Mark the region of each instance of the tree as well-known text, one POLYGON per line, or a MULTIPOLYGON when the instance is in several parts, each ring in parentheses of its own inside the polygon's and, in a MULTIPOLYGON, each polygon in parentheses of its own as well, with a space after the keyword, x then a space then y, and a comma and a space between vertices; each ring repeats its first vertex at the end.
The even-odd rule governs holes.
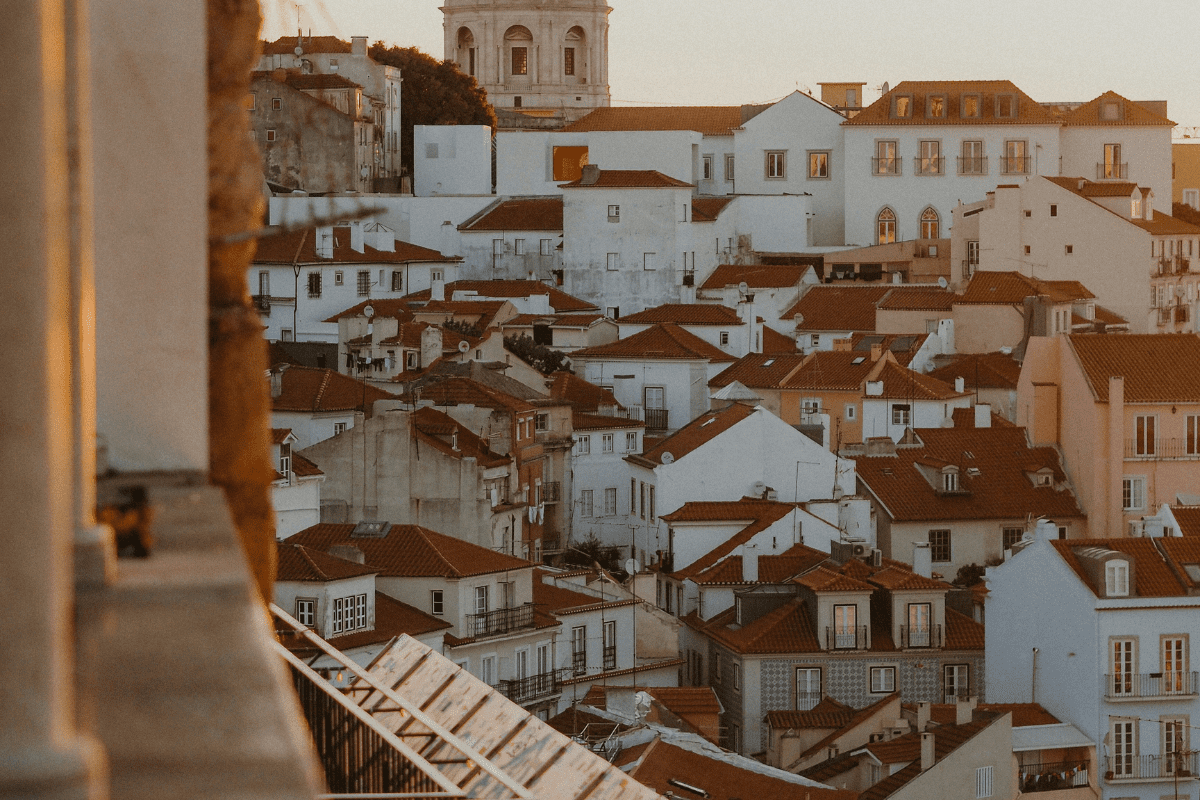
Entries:
POLYGON ((413 125, 487 125, 495 129, 496 117, 485 90, 478 86, 474 78, 462 73, 452 61, 440 61, 414 47, 388 47, 384 42, 376 42, 369 50, 370 57, 378 63, 401 68, 401 109, 402 121, 401 164, 405 174, 412 175, 414 161, 413 150, 413 125))
POLYGON ((523 361, 546 375, 559 371, 567 371, 567 358, 562 352, 554 350, 544 345, 537 344, 527 335, 523 334, 519 337, 511 336, 504 339, 506 347, 523 361))
POLYGON ((610 573, 618 571, 620 566, 619 561, 621 553, 619 548, 615 546, 602 544, 593 534, 587 540, 573 544, 565 552, 563 558, 564 562, 569 565, 590 568, 598 565, 610 573))

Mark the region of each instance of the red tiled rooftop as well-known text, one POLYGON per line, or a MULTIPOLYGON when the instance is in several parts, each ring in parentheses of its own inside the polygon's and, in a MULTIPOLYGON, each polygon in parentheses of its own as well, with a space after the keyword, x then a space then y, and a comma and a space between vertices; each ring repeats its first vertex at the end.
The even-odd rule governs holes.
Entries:
POLYGON ((1195 537, 1200 538, 1200 506, 1192 505, 1188 506, 1179 505, 1171 507, 1171 511, 1180 527, 1180 535, 1189 538, 1195 537))
POLYGON ((1078 281, 1045 281, 1022 275, 1016 272, 981 271, 976 272, 962 295, 954 300, 956 304, 1021 305, 1027 297, 1045 295, 1053 302, 1063 303, 1081 300, 1094 299, 1094 295, 1078 281))
POLYGON ((786 377, 778 386, 787 389, 834 390, 854 391, 860 389, 864 381, 877 369, 882 369, 878 363, 872 361, 869 353, 850 351, 818 351, 809 354, 801 366, 786 377))
POLYGON ((703 360, 715 363, 734 362, 735 357, 723 351, 692 333, 672 323, 659 324, 615 342, 585 348, 572 352, 572 359, 605 359, 612 358, 658 360, 662 359, 703 360))
POLYGON ((675 461, 679 460, 755 413, 755 409, 739 404, 734 404, 723 409, 706 413, 689 423, 674 434, 656 443, 641 455, 630 457, 657 465, 664 463, 662 460, 663 454, 670 453, 675 461))
MULTIPOLYGON (((1059 724, 1061 722, 1038 703, 979 703, 977 708, 999 714, 1012 713, 1011 723, 1013 728, 1041 725, 1059 724)), ((955 725, 956 709, 955 704, 935 703, 930 705, 930 719, 941 725, 955 725)))
POLYGON ((447 256, 437 251, 399 240, 395 242, 395 252, 378 250, 366 243, 361 253, 351 247, 350 228, 335 227, 333 231, 334 245, 331 258, 318 257, 316 250, 317 232, 315 228, 275 234, 259 239, 253 263, 258 264, 313 264, 332 265, 338 263, 381 264, 432 263, 460 262, 462 258, 455 256, 447 256))
POLYGON ((276 412, 310 412, 315 413, 340 411, 369 410, 376 400, 396 399, 395 395, 329 369, 320 369, 298 366, 290 366, 280 375, 281 391, 279 395, 271 398, 272 410, 276 412))
POLYGON ((584 183, 582 178, 568 183, 560 184, 560 188, 693 188, 693 184, 678 180, 655 170, 610 170, 602 169, 594 183, 584 183))
POLYGON ((790 340, 793 351, 787 354, 752 353, 743 357, 714 377, 708 384, 713 388, 720 388, 737 381, 749 388, 777 388, 782 380, 801 365, 806 358, 804 354, 795 351, 794 341, 790 340))
POLYGON ((620 107, 612 106, 596 109, 580 119, 564 128, 564 132, 619 131, 667 131, 692 130, 707 135, 732 135, 733 129, 740 127, 744 120, 741 106, 620 107))
POLYGON ((313 548, 287 542, 277 542, 278 563, 276 579, 280 581, 325 582, 375 574, 379 571, 371 567, 341 558, 313 548))
POLYGON ((1153 540, 1148 538, 1123 538, 1119 539, 1085 539, 1055 540, 1051 542, 1065 562, 1076 572, 1082 582, 1098 596, 1101 594, 1091 582, 1075 554, 1075 550, 1090 547, 1116 551, 1131 556, 1135 564, 1130 596, 1145 597, 1169 597, 1186 595, 1187 591, 1162 555, 1156 548, 1153 540))
POLYGON ((578 431, 585 431, 611 429, 633 429, 645 427, 645 421, 620 417, 574 412, 572 416, 573 422, 573 430, 578 431))
POLYGON ((262 51, 264 55, 279 55, 294 56, 295 49, 298 45, 302 48, 304 53, 327 53, 348 54, 352 53, 351 43, 334 36, 321 35, 315 36, 283 36, 271 42, 262 41, 262 51))
POLYGON ((1032 99, 1011 82, 1006 80, 961 81, 902 81, 879 99, 842 124, 848 126, 882 125, 921 126, 969 125, 1019 125, 1058 124, 1058 120, 1052 112, 1032 99), (1000 117, 996 95, 1013 95, 1017 104, 1015 115, 1000 117), (911 113, 906 117, 893 116, 893 98, 906 94, 911 97, 911 113), (926 108, 929 96, 944 96, 945 108, 943 117, 928 117, 926 108), (974 117, 963 117, 963 95, 979 95, 979 115, 974 117))
POLYGON ((715 290, 745 282, 749 288, 756 289, 787 288, 797 286, 807 271, 813 268, 809 265, 745 265, 729 264, 718 266, 702 285, 700 290, 715 290))
POLYGON ((1070 111, 1063 116, 1062 121, 1064 125, 1073 126, 1175 126, 1174 122, 1156 113, 1137 103, 1126 99, 1115 92, 1108 91, 1093 100, 1070 111), (1101 114, 1102 105, 1107 101, 1118 102, 1121 113, 1119 119, 1113 120, 1103 118, 1101 114))
POLYGON ((769 355, 788 355, 798 352, 796 340, 791 337, 776 331, 772 327, 762 326, 762 353, 769 355))
MULTIPOLYGON (((473 292, 481 298, 509 299, 530 297, 537 295, 549 295, 549 305, 554 313, 577 311, 591 312, 597 310, 595 305, 570 295, 560 289, 535 280, 521 279, 501 280, 458 280, 444 285, 445 297, 451 298, 455 292, 473 292)), ((404 300, 409 301, 430 301, 431 291, 427 289, 408 295, 404 300)))
POLYGON ((870 592, 874 589, 871 585, 823 567, 817 568, 796 579, 794 582, 814 591, 822 592, 843 591, 870 592))
POLYGON ((842 286, 838 285, 818 285, 812 287, 790 308, 779 316, 783 320, 792 320, 798 313, 803 315, 803 319, 796 330, 809 331, 874 331, 876 326, 876 304, 891 292, 900 291, 889 285, 842 286))
POLYGON ((498 201, 483 211, 476 218, 470 219, 459 226, 460 231, 526 231, 559 232, 563 231, 563 201, 561 196, 541 198, 516 198, 498 201))
POLYGON ((959 354, 952 356, 952 362, 926 373, 931 377, 952 385, 957 378, 962 377, 966 389, 989 388, 1015 390, 1020 376, 1021 366, 1011 355, 999 352, 975 354, 959 354))
POLYGON ((561 371, 554 373, 550 389, 551 399, 567 401, 577 412, 595 412, 602 406, 620 406, 611 390, 594 384, 570 372, 561 371))
POLYGON ((956 391, 954 386, 932 377, 914 371, 889 360, 873 379, 883 383, 881 398, 907 398, 915 400, 947 400, 962 397, 965 393, 956 391))
POLYGON ((664 304, 635 313, 621 318, 621 324, 645 324, 674 323, 680 325, 700 325, 729 326, 745 324, 734 310, 722 305, 710 304, 664 304))
POLYGON ((727 196, 723 197, 697 197, 692 200, 692 222, 700 222, 715 221, 718 216, 734 198, 727 196))
POLYGON ((1073 334, 1068 337, 1070 345, 1098 402, 1108 402, 1109 376, 1122 376, 1124 380, 1124 399, 1126 403, 1200 402, 1200 369, 1194 367, 1200 363, 1200 337, 1195 334, 1131 334, 1123 335, 1073 334))

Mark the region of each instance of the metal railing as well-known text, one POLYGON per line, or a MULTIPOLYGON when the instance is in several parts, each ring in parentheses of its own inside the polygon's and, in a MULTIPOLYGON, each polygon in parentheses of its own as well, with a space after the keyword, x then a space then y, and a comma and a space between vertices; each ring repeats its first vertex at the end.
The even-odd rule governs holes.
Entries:
POLYGON ((1032 157, 1005 156, 1000 158, 1000 170, 1001 174, 1030 174, 1032 165, 1032 157))
POLYGON ((533 604, 527 603, 520 606, 509 608, 504 608, 479 614, 467 614, 465 636, 475 638, 503 635, 517 630, 534 627, 533 604))
POLYGON ((1129 174, 1128 163, 1097 163, 1096 176, 1096 180, 1112 180, 1117 179, 1122 180, 1127 179, 1129 174))
POLYGON ((944 174, 945 157, 924 157, 918 156, 914 158, 914 170, 917 175, 940 175, 944 174))
POLYGON ((1105 677, 1105 698, 1110 699, 1126 699, 1161 698, 1200 695, 1200 672, 1179 672, 1110 674, 1105 677))
POLYGON ((1105 776, 1106 781, 1117 781, 1147 779, 1171 779, 1177 777, 1191 777, 1197 774, 1198 752, 1157 755, 1120 755, 1107 757, 1107 770, 1105 776))
POLYGON ((822 693, 819 691, 801 691, 797 690, 797 710, 810 710, 818 704, 822 698, 822 693))
POLYGON ((659 408, 644 408, 644 421, 648 430, 664 430, 668 428, 668 410, 659 408))
POLYGON ((541 500, 548 503, 557 502, 561 501, 561 482, 555 481, 541 483, 541 500))
POLYGON ((581 675, 586 673, 587 667, 587 659, 586 650, 572 651, 572 673, 575 675, 581 675))
POLYGON ((603 669, 606 671, 616 669, 617 663, 617 649, 615 645, 610 645, 603 648, 603 669))
POLYGON ((967 157, 958 156, 958 173, 961 175, 984 175, 988 174, 988 165, 986 156, 967 157))
POLYGON ((682 285, 685 286, 691 287, 695 285, 695 270, 684 270, 682 277, 682 285))
POLYGON ((1089 774, 1088 761, 1071 761, 1049 762, 1034 764, 1023 764, 1019 766, 1019 791, 1022 793, 1050 791, 1089 786, 1089 774))
POLYGON ((1125 439, 1125 458, 1133 460, 1140 459, 1162 460, 1167 459, 1195 459, 1200 458, 1200 440, 1189 440, 1185 438, 1161 438, 1138 441, 1134 439, 1125 439))
POLYGON ((266 295, 253 295, 251 298, 252 304, 257 311, 269 315, 271 307, 270 297, 266 295))
POLYGON ((912 648, 926 648, 939 647, 943 646, 942 625, 928 625, 926 626, 900 626, 900 647, 905 649, 912 648))
POLYGON ((825 631, 826 637, 826 649, 830 650, 843 649, 867 649, 869 645, 868 634, 865 626, 847 628, 827 627, 825 631))
POLYGON ((561 681, 565 676, 566 670, 554 670, 518 679, 500 680, 496 688, 510 700, 519 704, 534 701, 557 694, 561 692, 561 681))
POLYGON ((902 174, 902 160, 898 157, 874 157, 871 159, 872 167, 872 173, 876 175, 898 175, 902 174))

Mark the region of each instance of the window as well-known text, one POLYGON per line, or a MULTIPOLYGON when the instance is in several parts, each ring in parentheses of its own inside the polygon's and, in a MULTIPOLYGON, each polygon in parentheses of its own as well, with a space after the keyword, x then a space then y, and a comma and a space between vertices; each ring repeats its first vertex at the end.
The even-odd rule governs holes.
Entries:
POLYGON ((334 434, 335 436, 345 432, 348 423, 342 422, 335 422, 333 426, 334 434))
POLYGON ((873 693, 890 693, 895 691, 895 679, 896 667, 870 667, 870 691, 873 693))
POLYGON ((608 222, 620 222, 620 205, 608 205, 607 210, 608 222))
POLYGON ((272 110, 282 110, 282 98, 276 97, 272 99, 272 110))
POLYGON ((369 295, 370 281, 369 271, 363 270, 359 270, 357 273, 357 296, 364 297, 369 295))
POLYGON ((355 628, 364 630, 367 626, 367 594, 359 594, 354 597, 354 609, 355 613, 354 620, 355 628))
POLYGON ((854 421, 857 417, 857 406, 853 404, 847 404, 844 409, 844 419, 848 421, 854 421))
POLYGON ((976 768, 976 798, 987 798, 992 796, 993 791, 992 787, 993 783, 993 767, 990 765, 976 768))
POLYGON ((335 284, 337 286, 341 286, 344 282, 343 277, 343 273, 340 269, 334 272, 335 284))
POLYGON ((590 454, 590 435, 585 434, 583 435, 579 435, 576 440, 576 455, 586 455, 590 454))
POLYGON ((907 635, 904 644, 908 647, 927 647, 931 645, 931 621, 932 605, 928 603, 910 603, 907 607, 907 635))
POLYGON ((912 97, 908 95, 898 95, 893 98, 892 110, 894 117, 906 118, 911 116, 912 112, 912 97))
POLYGON ((765 178, 770 179, 786 179, 786 151, 767 151, 765 155, 765 178))
POLYGON ((1112 560, 1105 563, 1105 582, 1106 596, 1129 596, 1129 569, 1128 562, 1121 560, 1112 560))
POLYGON ((571 47, 566 47, 564 50, 564 75, 569 76, 575 76, 575 48, 571 47))
POLYGON ((946 97, 943 95, 928 95, 926 98, 926 118, 945 118, 946 114, 946 97))
POLYGON ((258 274, 258 295, 265 297, 269 297, 270 293, 270 273, 267 271, 260 271, 258 274))
POLYGON ((730 154, 725 156, 725 180, 731 183, 734 179, 734 155, 730 154))
POLYGON ((322 273, 319 271, 311 271, 307 273, 308 298, 320 298, 322 291, 322 273))
POLYGON ((810 710, 821 700, 821 668, 797 668, 796 673, 796 710, 810 710))
POLYGON ((877 244, 888 244, 896 241, 896 217, 892 209, 885 207, 879 213, 877 217, 877 244))
POLYGON ((704 155, 702 158, 702 180, 711 180, 713 176, 713 159, 712 155, 704 155))
POLYGON ((1161 667, 1163 675, 1163 689, 1165 694, 1177 694, 1187 692, 1189 688, 1187 681, 1188 659, 1188 640, 1186 636, 1164 636, 1161 641, 1162 646, 1161 667))
POLYGON ((1110 652, 1111 658, 1111 695, 1130 695, 1134 693, 1134 676, 1136 672, 1136 639, 1112 639, 1110 652))
POLYGON ((314 627, 315 623, 315 616, 316 600, 312 599, 297 599, 296 604, 296 618, 299 623, 308 627, 314 627))
POLYGON ((1156 429, 1157 416, 1153 415, 1136 415, 1135 420, 1134 456, 1154 456, 1157 450, 1156 429))
POLYGON ((626 432, 625 449, 626 452, 637 452, 637 432, 626 432))
POLYGON ((278 467, 280 473, 287 477, 291 471, 290 469, 291 457, 291 445, 287 443, 280 444, 280 453, 278 467))
POLYGON ((526 255, 525 244, 525 240, 520 238, 514 240, 514 255, 526 255))
POLYGON ((617 648, 616 621, 604 621, 602 633, 603 639, 603 670, 610 670, 616 669, 617 661, 616 652, 617 648))
POLYGON ((444 614, 444 590, 431 590, 431 602, 430 606, 432 614, 440 616, 444 614))
POLYGON ((1103 147, 1103 162, 1101 166, 1099 178, 1104 179, 1121 179, 1125 177, 1125 165, 1121 163, 1121 144, 1105 144, 1103 147))
POLYGON ((652 271, 656 268, 655 261, 655 253, 651 252, 647 252, 643 254, 643 262, 644 270, 652 271))
POLYGON ((541 239, 540 242, 539 253, 543 256, 547 256, 552 255, 552 239, 541 239))
POLYGON ((1002 550, 1008 550, 1012 548, 1014 544, 1022 540, 1024 533, 1023 527, 1006 527, 1002 529, 1002 550))
POLYGON ((652 524, 656 521, 655 500, 655 486, 651 485, 649 488, 649 520, 652 524))
POLYGON ((981 104, 979 94, 963 94, 961 100, 961 116, 965 118, 978 118, 980 115, 981 104))
POLYGON ((945 703, 955 703, 957 699, 969 697, 969 667, 965 664, 953 664, 944 666, 944 685, 945 703))
POLYGON ((1027 155, 1027 142, 1023 140, 1006 140, 1004 146, 1004 157, 1002 161, 1002 174, 1027 174, 1030 170, 1029 159, 1027 155))
POLYGON ((1073 254, 1073 245, 1068 244, 1064 246, 1064 254, 1069 255, 1073 254))
POLYGON ((857 616, 857 606, 852 604, 834 606, 834 647, 838 649, 857 648, 857 628, 856 624, 857 616))
POLYGON ((1200 455, 1200 415, 1187 415, 1185 418, 1185 455, 1200 455))
POLYGON ((616 320, 620 318, 619 307, 606 307, 606 315, 609 319, 616 320))
POLYGON ((593 517, 593 490, 582 490, 580 496, 580 514, 584 517, 593 517))
MULTIPOLYGON (((528 47, 511 47, 511 75, 528 75, 528 47)), ((520 105, 516 103, 513 105, 520 105)))
POLYGON ((293 332, 291 328, 281 328, 281 340, 284 342, 289 342, 294 341, 294 337, 293 332))
POLYGON ((730 681, 731 687, 734 691, 741 692, 740 666, 741 665, 735 662, 730 664, 730 681))
POLYGON ((893 425, 909 425, 911 420, 911 410, 909 404, 893 404, 891 408, 891 421, 893 425))
POLYGON ((575 675, 585 674, 587 667, 586 638, 586 626, 579 626, 572 628, 571 646, 572 656, 572 668, 575 675))
POLYGON ((996 95, 995 102, 996 111, 995 116, 999 118, 1011 118, 1016 116, 1016 99, 1014 95, 1008 94, 996 95))
POLYGON ((819 347, 820 343, 820 334, 811 334, 810 339, 810 347, 815 348, 819 347))
POLYGON ((345 606, 345 598, 335 598, 333 601, 333 613, 332 628, 334 633, 338 633, 342 632, 344 622, 345 606))
POLYGON ((1162 732, 1161 752, 1163 757, 1162 775, 1175 775, 1177 770, 1184 770, 1188 769, 1187 758, 1190 754, 1188 730, 1189 729, 1188 718, 1168 718, 1160 720, 1162 732))
POLYGON ((830 177, 829 168, 830 151, 809 151, 808 156, 809 165, 808 168, 808 179, 827 179, 830 177))
POLYGON ((940 217, 933 207, 927 207, 922 213, 920 219, 920 238, 925 239, 935 239, 940 237, 940 217))
POLYGON ((894 140, 880 140, 876 142, 873 173, 877 175, 900 175, 900 162, 897 155, 898 143, 894 140))
POLYGON ((957 471, 947 470, 942 475, 943 491, 949 493, 958 491, 959 487, 959 475, 957 471))
POLYGON ((611 271, 615 271, 619 269, 618 253, 607 253, 607 270, 611 271))
POLYGON ((255 110, 256 106, 256 92, 250 92, 247 96, 244 103, 246 110, 255 110))
POLYGON ((1135 777, 1139 772, 1138 767, 1136 731, 1136 720, 1112 719, 1110 725, 1111 756, 1109 762, 1114 777, 1135 777))
POLYGON ((475 587, 474 594, 474 604, 475 614, 486 614, 489 610, 489 587, 485 585, 475 587))
POLYGON ((481 658, 479 679, 484 683, 491 686, 496 684, 496 656, 486 656, 481 658))
POLYGON ((614 452, 614 435, 610 433, 602 434, 602 452, 606 453, 610 453, 614 452))
POLYGON ((604 491, 604 516, 615 516, 617 513, 617 492, 616 488, 606 488, 604 491))
POLYGON ((629 496, 630 502, 630 515, 633 516, 637 514, 637 480, 632 478, 630 479, 630 492, 629 496))
POLYGON ((938 529, 929 531, 929 539, 932 561, 943 563, 952 561, 951 531, 947 529, 938 529))
POLYGON ((273 129, 267 129, 266 132, 265 141, 272 142, 276 140, 276 131, 273 129))
POLYGON ((944 161, 941 155, 941 142, 937 140, 921 140, 919 144, 919 155, 917 161, 917 174, 922 175, 940 175, 944 172, 943 167, 944 161))
POLYGON ((1145 476, 1125 476, 1122 481, 1122 507, 1124 511, 1143 510, 1146 504, 1145 493, 1145 476))

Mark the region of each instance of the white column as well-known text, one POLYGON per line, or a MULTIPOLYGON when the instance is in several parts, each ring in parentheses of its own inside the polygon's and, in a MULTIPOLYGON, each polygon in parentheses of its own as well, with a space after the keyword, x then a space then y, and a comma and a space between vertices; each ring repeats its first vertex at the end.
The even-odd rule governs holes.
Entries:
POLYGON ((0 264, 0 335, 9 356, 10 373, 0 385, 0 507, 4 510, 0 541, 0 561, 6 568, 0 584, 0 710, 0 798, 95 797, 91 784, 99 762, 99 751, 76 732, 74 720, 71 553, 74 524, 70 320, 70 247, 64 8, 53 0, 4 0, 0 5, 0 51, 10 55, 6 79, 0 87, 0 171, 9 190, 0 195, 0 237, 11 246, 0 264))

